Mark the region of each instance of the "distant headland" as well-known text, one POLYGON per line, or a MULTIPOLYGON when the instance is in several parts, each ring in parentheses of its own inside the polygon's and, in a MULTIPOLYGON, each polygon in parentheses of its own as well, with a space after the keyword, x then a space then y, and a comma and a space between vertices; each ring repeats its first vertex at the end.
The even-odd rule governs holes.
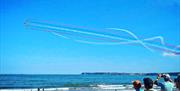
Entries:
MULTIPOLYGON (((149 76, 147 75, 153 76, 159 74, 159 73, 125 73, 111 72, 84 72, 80 74, 85 75, 146 75, 149 76)), ((168 74, 172 76, 178 76, 176 75, 180 74, 180 72, 167 72, 164 74, 168 74)), ((162 74, 163 74, 165 73, 160 73, 162 74)))

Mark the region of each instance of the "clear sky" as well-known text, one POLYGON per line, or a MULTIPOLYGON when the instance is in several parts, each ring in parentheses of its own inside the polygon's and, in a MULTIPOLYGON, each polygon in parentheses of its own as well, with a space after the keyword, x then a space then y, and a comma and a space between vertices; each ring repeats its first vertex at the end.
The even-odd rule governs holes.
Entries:
POLYGON ((141 46, 125 45, 93 45, 80 43, 65 39, 45 32, 39 31, 27 30, 23 24, 26 19, 33 19, 44 20, 66 24, 68 24, 93 28, 106 28, 111 27, 127 29, 134 33, 141 38, 147 38, 155 36, 163 36, 167 44, 180 45, 180 0, 0 0, 0 73, 17 74, 77 74, 83 72, 171 72, 180 71, 180 56, 163 56, 161 52, 151 52, 141 46))

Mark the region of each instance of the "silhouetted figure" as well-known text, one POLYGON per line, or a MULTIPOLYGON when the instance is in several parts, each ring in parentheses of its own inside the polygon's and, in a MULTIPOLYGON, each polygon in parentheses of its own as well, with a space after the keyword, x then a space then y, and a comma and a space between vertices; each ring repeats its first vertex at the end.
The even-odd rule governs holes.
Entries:
POLYGON ((180 74, 178 74, 177 78, 174 80, 176 88, 177 91, 180 91, 180 74))
POLYGON ((40 88, 36 89, 39 91, 40 91, 40 88))

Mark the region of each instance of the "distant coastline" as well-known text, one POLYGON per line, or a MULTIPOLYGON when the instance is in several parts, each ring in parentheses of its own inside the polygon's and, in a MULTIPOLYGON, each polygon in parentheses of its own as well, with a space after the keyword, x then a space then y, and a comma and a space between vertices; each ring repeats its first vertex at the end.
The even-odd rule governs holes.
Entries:
POLYGON ((133 73, 119 72, 83 72, 79 74, 10 74, 6 73, 4 74, 2 73, 0 74, 1 76, 6 75, 25 75, 23 76, 30 75, 36 75, 34 76, 39 75, 138 75, 145 76, 143 75, 156 76, 158 74, 168 74, 172 76, 178 76, 176 75, 180 74, 180 72, 168 72, 154 73, 156 72, 152 73, 133 73))
MULTIPOLYGON (((160 73, 123 73, 113 72, 84 72, 80 74, 85 75, 96 75, 94 74, 99 75, 142 75, 140 76, 144 75, 147 76, 145 75, 149 76, 147 75, 152 76, 154 76, 160 73)), ((178 76, 176 75, 180 74, 180 72, 166 72, 165 74, 168 74, 172 76, 178 76)), ((161 73, 162 74, 163 74, 165 73, 161 73)))

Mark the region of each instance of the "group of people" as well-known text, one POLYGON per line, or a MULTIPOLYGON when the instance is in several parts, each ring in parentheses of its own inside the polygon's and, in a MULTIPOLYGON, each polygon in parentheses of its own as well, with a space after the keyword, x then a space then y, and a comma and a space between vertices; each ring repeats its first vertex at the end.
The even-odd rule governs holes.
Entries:
MULTIPOLYGON (((178 77, 173 80, 175 81, 171 80, 171 79, 169 74, 158 74, 157 79, 153 81, 151 78, 145 78, 143 79, 144 87, 144 91, 157 91, 153 89, 153 86, 154 84, 161 87, 161 91, 180 91, 180 74, 177 76, 178 77), (161 77, 162 78, 164 79, 164 82, 161 82, 159 81, 161 77), (174 86, 176 87, 176 90, 173 90, 174 86)), ((143 91, 141 83, 139 80, 136 80, 132 82, 133 86, 136 91, 143 91)))

